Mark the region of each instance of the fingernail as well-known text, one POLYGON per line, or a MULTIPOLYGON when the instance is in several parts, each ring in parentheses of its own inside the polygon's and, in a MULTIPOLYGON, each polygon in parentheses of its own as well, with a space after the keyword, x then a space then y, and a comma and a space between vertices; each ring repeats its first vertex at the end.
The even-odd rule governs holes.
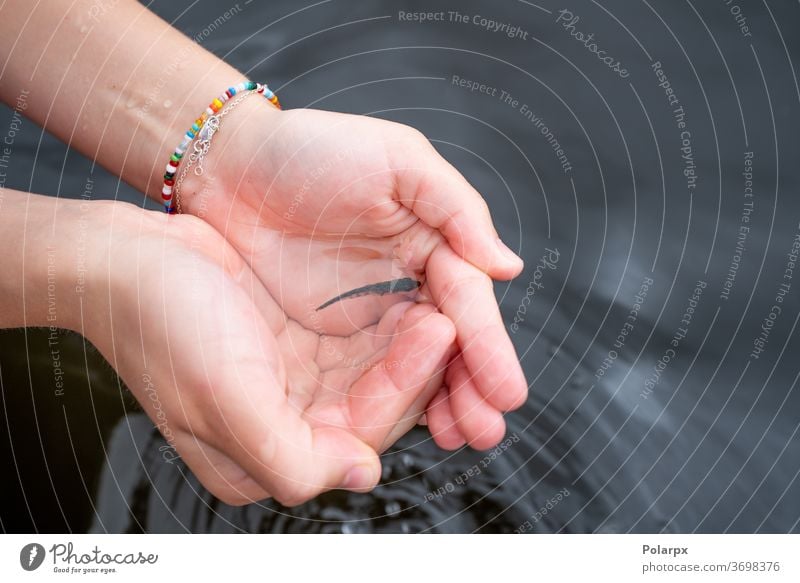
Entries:
POLYGON ((521 261, 521 258, 515 253, 499 238, 497 238, 496 241, 498 247, 502 254, 510 261, 517 262, 521 261))
POLYGON ((371 489, 374 485, 373 471, 370 466, 362 465, 358 465, 350 469, 346 475, 341 487, 348 490, 354 490, 371 489))

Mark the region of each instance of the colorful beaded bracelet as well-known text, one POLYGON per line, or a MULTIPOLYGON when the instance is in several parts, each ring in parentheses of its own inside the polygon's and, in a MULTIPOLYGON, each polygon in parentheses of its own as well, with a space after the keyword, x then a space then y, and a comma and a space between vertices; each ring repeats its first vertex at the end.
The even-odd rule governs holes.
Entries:
POLYGON ((264 84, 257 83, 250 81, 244 81, 233 87, 230 87, 222 94, 213 100, 202 114, 192 125, 186 133, 182 141, 175 149, 166 166, 162 190, 162 198, 165 212, 174 214, 173 199, 173 192, 175 185, 175 177, 182 158, 193 140, 199 133, 209 118, 213 117, 222 109, 226 102, 238 93, 244 91, 254 91, 261 94, 277 108, 282 109, 277 96, 264 84))

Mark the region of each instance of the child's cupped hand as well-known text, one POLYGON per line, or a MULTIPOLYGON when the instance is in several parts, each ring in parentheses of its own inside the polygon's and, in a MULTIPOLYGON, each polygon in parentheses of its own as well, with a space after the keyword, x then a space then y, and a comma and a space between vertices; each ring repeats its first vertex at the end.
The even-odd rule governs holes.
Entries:
POLYGON ((78 330, 89 338, 114 367, 167 440, 209 491, 228 504, 243 504, 273 497, 285 505, 300 504, 333 487, 365 492, 376 485, 381 474, 378 454, 413 426, 439 388, 452 352, 455 330, 450 320, 430 306, 401 301, 388 309, 369 327, 329 336, 297 320, 270 292, 231 245, 209 225, 194 217, 160 215, 117 203, 102 208, 111 215, 102 229, 93 230, 92 282, 87 282, 86 313, 78 330))

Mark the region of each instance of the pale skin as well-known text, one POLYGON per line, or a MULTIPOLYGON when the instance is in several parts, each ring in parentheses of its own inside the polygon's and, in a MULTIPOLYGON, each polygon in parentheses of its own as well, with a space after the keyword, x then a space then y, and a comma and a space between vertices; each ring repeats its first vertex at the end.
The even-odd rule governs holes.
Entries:
MULTIPOLYGON (((493 296, 491 279, 509 279, 520 273, 523 262, 499 241, 484 200, 420 133, 406 126, 365 117, 303 109, 280 111, 255 94, 227 114, 199 177, 190 174, 182 188, 183 216, 160 215, 117 203, 84 204, 7 191, 0 212, 0 241, 15 251, 0 258, 5 301, 0 311, 0 327, 50 325, 46 292, 48 247, 57 249, 57 289, 72 289, 79 236, 89 236, 86 289, 59 295, 58 325, 84 333, 112 364, 155 421, 157 412, 141 381, 144 373, 152 380, 179 453, 205 486, 225 503, 242 504, 273 496, 283 504, 296 505, 334 487, 367 492, 381 475, 378 455, 424 417, 437 444, 450 450, 467 443, 480 449, 494 446, 506 431, 502 413, 521 406, 528 388, 493 296), (408 276, 424 282, 418 293, 358 297, 315 311, 326 300, 363 285, 408 276)), ((159 198, 164 164, 186 128, 221 90, 247 77, 195 44, 132 0, 106 3, 60 0, 43 3, 9 0, 0 7, 0 97, 13 106, 21 91, 28 91, 26 115, 153 198, 159 198)))

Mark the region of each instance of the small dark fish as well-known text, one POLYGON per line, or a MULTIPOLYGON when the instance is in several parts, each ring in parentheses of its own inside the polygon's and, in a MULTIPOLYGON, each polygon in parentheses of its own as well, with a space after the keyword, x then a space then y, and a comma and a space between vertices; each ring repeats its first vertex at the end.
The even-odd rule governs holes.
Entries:
POLYGON ((369 295, 382 295, 413 291, 421 286, 422 283, 412 278, 403 278, 362 286, 346 292, 331 299, 320 305, 315 311, 319 311, 341 300, 369 295))

